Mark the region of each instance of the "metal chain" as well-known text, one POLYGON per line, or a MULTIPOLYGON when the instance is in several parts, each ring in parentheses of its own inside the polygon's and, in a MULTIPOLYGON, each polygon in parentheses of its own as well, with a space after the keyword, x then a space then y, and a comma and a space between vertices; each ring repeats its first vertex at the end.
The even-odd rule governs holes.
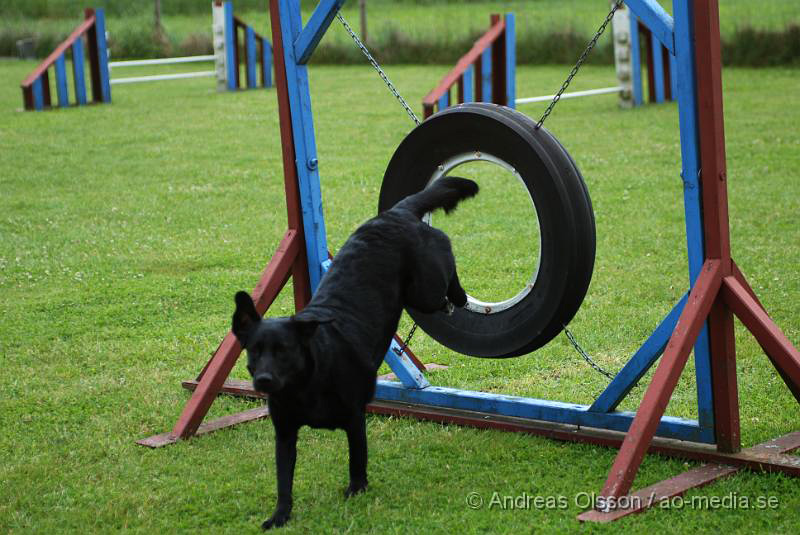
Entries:
MULTIPOLYGON (((357 35, 356 35, 339 11, 337 14, 338 19, 353 40, 375 69, 386 84, 389 89, 399 102, 416 125, 419 125, 421 122, 406 101, 399 93, 384 71, 357 35)), ((418 327, 415 322, 400 349, 394 349, 395 353, 400 356, 405 352, 418 327)))
POLYGON ((394 349, 394 352, 400 357, 406 350, 410 342, 413 337, 418 326, 415 322, 405 340, 400 348, 401 349, 394 349))
POLYGON ((573 334, 565 325, 564 327, 564 331, 568 339, 575 349, 592 368, 601 374, 612 380, 614 379, 615 375, 607 371, 597 364, 579 344, 573 334))
POLYGON ((391 92, 397 99, 414 122, 418 126, 421 122, 407 103, 397 90, 381 67, 371 54, 340 13, 337 13, 337 17, 356 44, 372 65, 386 84, 391 92))
POLYGON ((593 48, 602 34, 603 34, 607 26, 612 20, 615 13, 623 4, 623 0, 617 0, 604 21, 579 58, 577 62, 553 99, 537 123, 536 126, 537 131, 543 124, 561 98, 562 93, 566 90, 593 48))

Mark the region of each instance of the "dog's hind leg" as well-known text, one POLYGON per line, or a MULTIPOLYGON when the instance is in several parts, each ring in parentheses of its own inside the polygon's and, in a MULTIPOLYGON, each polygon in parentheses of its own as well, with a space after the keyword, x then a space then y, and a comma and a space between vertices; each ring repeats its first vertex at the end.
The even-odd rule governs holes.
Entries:
POLYGON ((346 430, 348 439, 349 453, 349 470, 350 482, 348 487, 345 492, 345 497, 350 497, 366 490, 367 486, 367 454, 368 456, 365 415, 363 412, 354 418, 349 428, 346 430))
POLYGON ((450 303, 451 303, 457 307, 464 307, 467 302, 467 295, 460 283, 456 269, 454 270, 447 292, 447 297, 450 303))
POLYGON ((292 491, 294 471, 296 462, 296 455, 297 429, 279 431, 276 427, 276 461, 278 498, 276 508, 272 516, 262 524, 261 528, 265 530, 284 525, 290 518, 292 507, 292 491))

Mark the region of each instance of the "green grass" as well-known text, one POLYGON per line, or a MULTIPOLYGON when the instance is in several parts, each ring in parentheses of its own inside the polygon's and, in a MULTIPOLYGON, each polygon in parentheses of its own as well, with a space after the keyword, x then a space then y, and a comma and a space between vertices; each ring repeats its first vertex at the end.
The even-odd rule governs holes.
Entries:
MULTIPOLYGON (((196 375, 228 328, 234 291, 252 288, 285 230, 281 159, 274 90, 217 94, 210 79, 114 87, 114 104, 39 113, 22 113, 18 82, 34 64, 1 60, 0 114, 0 532, 256 532, 275 501, 271 424, 253 423, 155 451, 134 445, 136 439, 170 429, 188 397, 178 382, 196 375)), ((303 430, 295 486, 295 516, 284 533, 617 532, 790 533, 795 530, 800 491, 797 480, 775 475, 742 473, 691 494, 777 496, 779 508, 765 511, 653 511, 607 526, 578 526, 575 494, 600 490, 616 451, 500 432, 471 430, 393 418, 368 417, 371 490, 345 502, 346 442, 343 433, 303 430), (478 491, 488 503, 493 493, 567 497, 566 510, 469 510, 464 497, 478 491)), ((613 95, 561 102, 547 124, 575 158, 589 184, 597 220, 598 248, 594 278, 585 302, 571 326, 581 342, 604 367, 618 370, 687 288, 676 107, 672 104, 620 111, 613 95)), ((773 317, 792 341, 800 344, 799 202, 800 114, 796 96, 800 70, 733 70, 724 73, 732 252, 773 317)), ((413 125, 369 67, 310 69, 329 244, 335 252, 356 226, 375 212, 382 174, 393 151, 413 125)), ((472 359, 455 354, 419 332, 412 345, 423 360, 451 366, 431 375, 432 383, 589 404, 607 382, 587 366, 561 336, 534 355, 502 361, 472 359)), ((798 429, 798 406, 749 334, 736 326, 743 443, 749 445, 798 429)), ((519 227, 520 206, 506 218, 494 216, 497 194, 472 199, 470 209, 493 212, 492 226, 510 245, 484 250, 470 245, 473 226, 466 209, 449 220, 467 285, 500 295, 514 291, 515 277, 502 269, 520 260, 520 243, 507 237, 519 227)), ((414 107, 449 67, 392 67, 390 76, 414 107)), ((553 93, 569 69, 564 66, 519 69, 518 96, 553 93)), ((640 487, 676 474, 695 464, 651 456, 646 459, 634 485, 640 487)), ((693 418, 694 390, 690 365, 667 412, 693 418)), ((610 68, 589 66, 573 81, 575 90, 608 85, 614 78, 610 68)), ((214 417, 252 407, 252 403, 220 397, 211 410, 214 417)), ((283 292, 271 314, 291 313, 291 293, 283 292)), ((623 408, 634 409, 643 389, 638 387, 623 408)), ((544 105, 529 105, 522 109, 536 118, 544 105)), ((233 375, 247 377, 240 363, 233 375)))

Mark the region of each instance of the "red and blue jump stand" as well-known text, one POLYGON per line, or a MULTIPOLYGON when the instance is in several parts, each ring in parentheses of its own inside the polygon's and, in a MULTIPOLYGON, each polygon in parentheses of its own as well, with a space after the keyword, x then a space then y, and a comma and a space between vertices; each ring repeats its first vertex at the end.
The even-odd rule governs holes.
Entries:
POLYGON ((459 59, 453 69, 446 74, 438 85, 423 98, 423 117, 427 118, 434 114, 434 107, 440 111, 454 104, 469 102, 490 102, 514 108, 516 101, 516 55, 515 18, 512 12, 501 17, 499 14, 491 14, 489 30, 477 40, 469 51, 459 59), (455 100, 451 98, 451 89, 455 85, 457 89, 455 100))
MULTIPOLYGON (((674 0, 672 17, 654 0, 625 0, 628 6, 675 59, 690 287, 592 406, 431 386, 412 357, 396 355, 397 342, 387 349, 386 360, 400 381, 378 380, 376 398, 368 410, 377 413, 410 416, 434 421, 544 435, 556 439, 580 441, 621 448, 597 501, 599 508, 579 515, 581 521, 610 521, 747 467, 800 476, 800 460, 786 453, 800 447, 800 431, 742 450, 740 440, 733 323, 734 313, 755 336, 796 398, 800 401, 800 355, 764 310, 730 255, 722 100, 718 0, 674 0), (639 491, 647 499, 620 501, 628 494, 641 461, 647 451, 711 463, 639 491), (697 420, 664 416, 665 409, 694 346, 698 413, 697 420), (637 412, 616 412, 615 408, 660 356, 657 368, 637 412)), ((307 67, 307 62, 344 0, 322 0, 304 27, 298 0, 270 0, 270 4, 289 228, 253 293, 260 314, 265 312, 289 278, 293 276, 295 305, 298 310, 307 303, 329 263, 307 67)), ((196 380, 183 383, 194 391, 172 431, 141 440, 140 444, 157 447, 269 414, 264 407, 201 424, 219 392, 256 396, 246 381, 225 381, 242 350, 230 332, 196 380)))
POLYGON ((663 44, 661 37, 653 31, 646 20, 640 18, 633 14, 630 18, 630 35, 633 99, 634 106, 640 106, 644 104, 644 98, 642 72, 642 63, 646 64, 648 81, 647 85, 648 93, 648 103, 660 103, 677 99, 677 56, 672 53, 671 49, 663 44), (642 60, 642 45, 644 45, 644 62, 642 60))
POLYGON ((88 103, 85 78, 85 63, 87 54, 90 70, 92 103, 111 103, 111 96, 106 39, 104 10, 87 8, 84 13, 86 19, 21 83, 24 109, 40 111, 53 108, 49 71, 52 67, 55 75, 55 85, 58 107, 62 108, 70 105, 66 59, 71 56, 73 87, 73 104, 84 105, 88 103), (88 50, 84 51, 84 35, 88 50))
POLYGON ((234 14, 233 1, 226 1, 216 0, 214 4, 216 22, 216 11, 221 9, 222 24, 223 68, 224 76, 223 83, 224 89, 235 91, 241 88, 251 89, 272 87, 273 48, 267 39, 256 32, 253 27, 244 22, 234 14), (240 67, 244 58, 245 80, 241 81, 240 67))

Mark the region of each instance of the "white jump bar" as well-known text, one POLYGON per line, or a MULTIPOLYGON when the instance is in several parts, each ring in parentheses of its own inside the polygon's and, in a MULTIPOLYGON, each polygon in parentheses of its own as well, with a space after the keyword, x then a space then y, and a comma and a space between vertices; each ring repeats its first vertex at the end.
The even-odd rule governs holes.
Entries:
POLYGON ((201 55, 197 56, 165 58, 138 60, 123 61, 109 62, 109 68, 122 67, 144 66, 151 65, 162 65, 197 62, 214 61, 216 56, 214 55, 201 55))
POLYGON ((111 85, 129 83, 147 82, 156 81, 190 78, 207 77, 216 77, 216 71, 196 71, 198 72, 193 72, 173 74, 155 75, 135 77, 118 78, 109 80, 111 85))
MULTIPOLYGON (((615 87, 611 87, 589 90, 567 93, 563 93, 560 98, 563 99, 580 97, 613 93, 617 93, 624 89, 620 86, 615 87)), ((551 101, 556 95, 547 95, 545 96, 533 97, 518 99, 514 100, 517 105, 521 104, 539 102, 551 101)))

